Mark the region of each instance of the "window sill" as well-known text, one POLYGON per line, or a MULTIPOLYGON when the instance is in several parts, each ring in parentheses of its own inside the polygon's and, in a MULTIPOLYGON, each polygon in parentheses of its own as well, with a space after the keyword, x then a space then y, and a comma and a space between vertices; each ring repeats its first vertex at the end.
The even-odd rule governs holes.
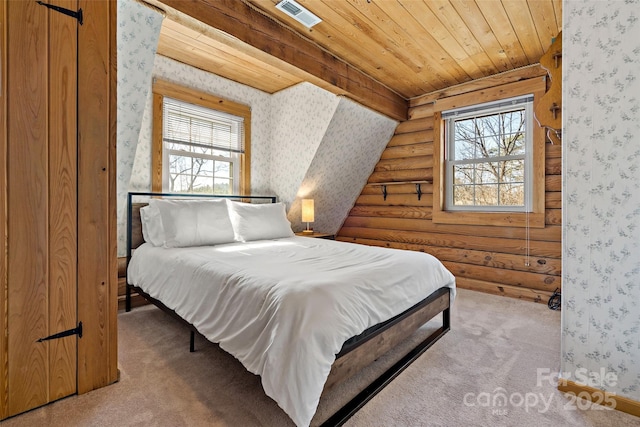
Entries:
POLYGON ((434 210, 432 217, 432 222, 435 223, 461 225, 473 225, 511 227, 520 227, 524 228, 528 226, 532 228, 545 228, 545 217, 544 213, 529 213, 529 214, 517 212, 481 212, 459 211, 438 211, 434 210))

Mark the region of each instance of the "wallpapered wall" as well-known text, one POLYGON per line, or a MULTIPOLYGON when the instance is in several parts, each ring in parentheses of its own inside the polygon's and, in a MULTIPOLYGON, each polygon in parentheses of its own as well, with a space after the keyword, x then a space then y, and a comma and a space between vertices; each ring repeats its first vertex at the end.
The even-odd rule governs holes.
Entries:
MULTIPOLYGON (((269 94, 261 91, 186 65, 157 54, 152 72, 154 78, 158 78, 185 86, 198 89, 251 107, 252 120, 251 127, 251 188, 253 194, 264 194, 271 193, 269 170, 270 112, 271 107, 269 94)), ((151 191, 151 150, 152 128, 152 93, 149 92, 146 100, 139 141, 135 158, 135 164, 131 179, 130 190, 135 191, 151 191)))
POLYGON ((313 159, 339 103, 339 98, 332 94, 320 88, 308 83, 302 83, 278 92, 271 97, 272 116, 271 127, 271 140, 272 150, 270 154, 270 173, 272 188, 282 201, 289 204, 294 200, 307 171, 313 159))
POLYGON ((126 198, 141 126, 141 120, 150 86, 151 76, 158 40, 163 18, 160 13, 133 0, 119 0, 117 5, 117 166, 118 234, 118 246, 124 248, 126 219, 126 198))
POLYGON ((640 0, 598 1, 563 1, 563 169, 563 244, 562 377, 573 381, 578 368, 599 374, 602 369, 618 376, 616 381, 602 384, 601 388, 640 402, 640 98, 640 37, 640 0))
POLYGON ((347 98, 341 97, 339 103, 305 176, 298 192, 298 197, 292 204, 289 213, 289 218, 295 229, 301 230, 305 227, 301 222, 301 198, 314 198, 315 216, 314 229, 321 232, 337 233, 370 175, 397 126, 397 122, 363 107, 347 98))
MULTIPOLYGON (((253 194, 274 194, 289 207, 294 206, 289 216, 295 231, 304 228, 300 223, 299 196, 316 198, 316 231, 336 232, 356 199, 398 123, 349 100, 334 95, 308 83, 303 83, 271 95, 155 54, 152 72, 142 66, 148 56, 154 54, 158 27, 141 23, 128 28, 128 38, 118 55, 131 64, 119 75, 119 91, 135 101, 137 111, 119 104, 118 109, 123 111, 123 122, 118 124, 118 226, 118 255, 124 257, 126 246, 126 191, 151 191, 151 157, 152 111, 151 76, 208 92, 251 107, 252 112, 251 157, 251 188, 253 194), (125 120, 132 122, 142 117, 139 131, 124 133, 131 126, 125 120), (127 47, 132 53, 126 53, 127 43, 135 44, 135 48, 127 47)), ((131 8, 127 6, 118 16, 119 21, 128 22, 131 8)), ((130 0, 119 0, 119 4, 138 4, 130 0)))
POLYGON ((315 216, 314 229, 321 232, 336 233, 350 210, 397 126, 397 122, 345 98, 336 96, 309 83, 302 83, 277 93, 271 97, 272 113, 270 169, 271 186, 275 194, 290 207, 288 217, 297 232, 305 227, 301 222, 300 199, 313 198, 315 202, 315 216))

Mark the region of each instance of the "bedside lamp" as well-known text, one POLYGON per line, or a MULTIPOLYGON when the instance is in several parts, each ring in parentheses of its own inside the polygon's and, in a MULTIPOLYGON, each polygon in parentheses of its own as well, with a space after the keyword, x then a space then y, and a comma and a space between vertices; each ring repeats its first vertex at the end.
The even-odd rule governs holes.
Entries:
POLYGON ((302 210, 301 221, 307 223, 307 227, 306 230, 303 230, 303 233, 308 234, 313 234, 313 230, 309 228, 309 223, 314 221, 314 199, 302 199, 301 210, 302 210))

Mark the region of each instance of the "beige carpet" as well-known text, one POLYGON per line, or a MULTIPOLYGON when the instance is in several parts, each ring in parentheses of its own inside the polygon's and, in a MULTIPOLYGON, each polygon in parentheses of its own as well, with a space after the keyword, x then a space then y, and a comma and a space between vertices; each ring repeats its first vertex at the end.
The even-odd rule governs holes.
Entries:
MULTIPOLYGON (((543 305, 461 290, 452 312, 452 330, 347 422, 347 426, 640 426, 640 418, 579 401, 574 402, 561 393, 548 380, 537 385, 537 368, 553 373, 559 369, 560 345, 560 313, 551 311, 543 305), (493 406, 494 398, 502 393, 512 401, 505 406, 493 406)), ((34 426, 292 426, 291 421, 261 389, 259 378, 246 372, 235 359, 201 338, 196 341, 197 352, 188 352, 188 333, 184 327, 156 308, 146 307, 119 315, 119 346, 121 379, 117 384, 79 396, 74 396, 2 422, 3 427, 34 426)), ((314 424, 327 416, 355 393, 358 386, 381 370, 384 366, 375 366, 323 398, 314 424)), ((390 365, 393 361, 390 356, 378 360, 378 365, 390 365)))

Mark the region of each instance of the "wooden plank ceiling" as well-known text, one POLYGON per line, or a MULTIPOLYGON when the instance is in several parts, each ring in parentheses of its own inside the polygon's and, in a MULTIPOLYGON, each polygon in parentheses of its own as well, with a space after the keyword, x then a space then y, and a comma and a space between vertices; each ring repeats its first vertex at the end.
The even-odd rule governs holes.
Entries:
POLYGON ((412 98, 462 83, 537 63, 561 29, 562 17, 562 0, 297 0, 323 21, 309 29, 274 7, 278 0, 146 0, 168 11, 162 28, 158 53, 270 93, 276 92, 302 81, 310 81, 336 93, 350 95, 359 102, 397 118, 402 115, 400 104, 412 98))

